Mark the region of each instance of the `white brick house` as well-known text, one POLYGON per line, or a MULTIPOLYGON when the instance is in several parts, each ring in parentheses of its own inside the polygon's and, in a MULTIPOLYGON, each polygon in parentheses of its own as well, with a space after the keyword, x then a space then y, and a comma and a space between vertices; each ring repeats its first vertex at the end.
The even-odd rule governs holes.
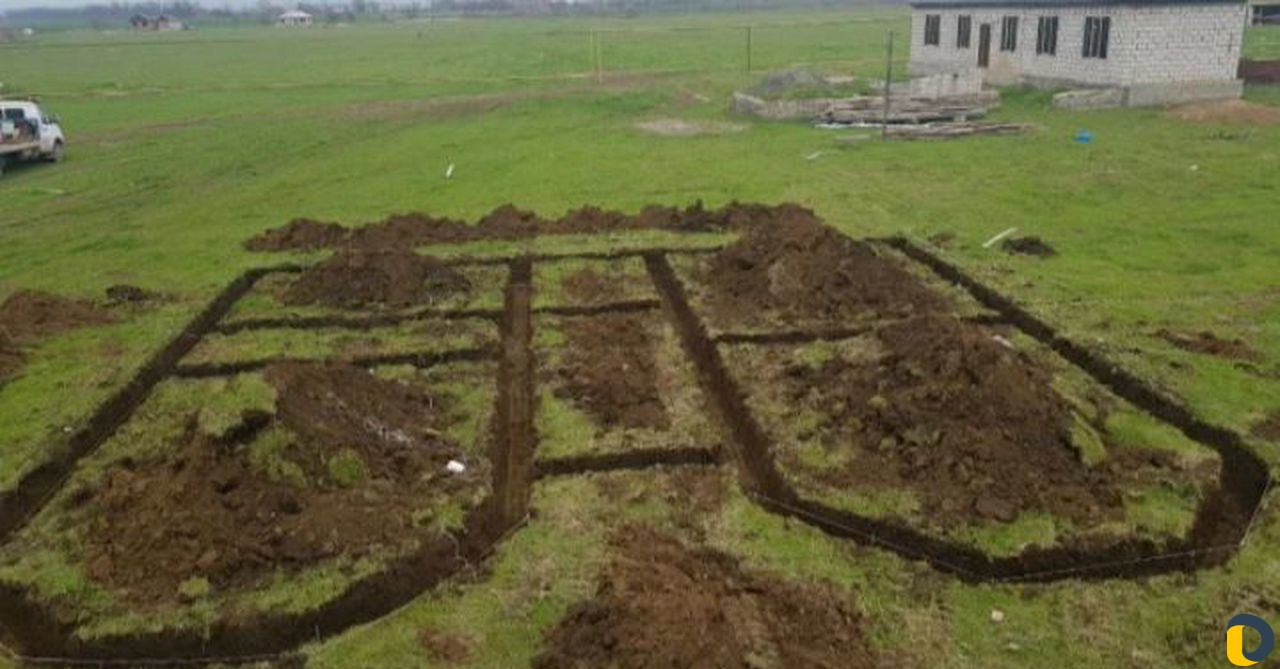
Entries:
POLYGON ((913 0, 910 69, 915 75, 979 72, 987 83, 1003 85, 1020 83, 1049 88, 1097 87, 1117 89, 1121 104, 1142 105, 1239 96, 1243 87, 1236 74, 1248 11, 1245 0, 913 0))

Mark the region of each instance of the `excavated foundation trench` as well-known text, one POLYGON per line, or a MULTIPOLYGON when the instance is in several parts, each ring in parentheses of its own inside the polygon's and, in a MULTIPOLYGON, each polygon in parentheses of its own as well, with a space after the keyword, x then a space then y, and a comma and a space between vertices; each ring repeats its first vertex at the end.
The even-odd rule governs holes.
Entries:
MULTIPOLYGON (((788 485, 771 458, 769 437, 753 416, 717 348, 717 343, 794 343, 845 338, 866 332, 861 328, 709 336, 666 256, 675 253, 707 253, 716 249, 681 250, 655 249, 610 253, 454 261, 459 264, 508 265, 509 275, 501 312, 478 310, 415 314, 406 318, 490 318, 498 321, 502 339, 498 350, 481 348, 439 353, 377 356, 355 362, 367 365, 405 363, 424 367, 449 362, 498 359, 498 386, 492 433, 493 488, 491 496, 467 516, 463 530, 393 562, 385 571, 361 581, 336 599, 309 613, 218 624, 205 634, 174 632, 83 642, 20 589, 0 588, 0 641, 26 655, 106 663, 143 659, 180 665, 271 661, 281 666, 299 665, 302 659, 291 652, 297 645, 379 618, 447 578, 466 573, 528 518, 531 487, 535 478, 654 467, 717 464, 728 454, 735 462, 748 495, 768 511, 805 522, 828 533, 920 560, 967 582, 1050 581, 1071 578, 1125 578, 1218 565, 1230 557, 1245 534, 1269 483, 1266 467, 1233 432, 1202 421, 1137 378, 1068 339, 1009 300, 944 261, 900 238, 884 242, 966 291, 998 315, 970 319, 1012 325, 1055 350, 1113 392, 1217 451, 1222 458, 1221 483, 1201 507, 1187 539, 1160 544, 1131 539, 1098 549, 1067 547, 1031 550, 1015 557, 995 558, 897 524, 841 511, 801 497, 788 485), (532 313, 586 316, 662 308, 669 317, 726 434, 725 444, 712 448, 660 449, 535 461, 532 313), (532 308, 532 264, 569 258, 614 259, 641 256, 660 298, 584 307, 532 308)), ((349 327, 356 330, 397 323, 401 317, 261 319, 218 325, 229 309, 269 272, 301 272, 295 266, 250 271, 234 281, 172 341, 149 361, 130 383, 98 409, 64 454, 25 478, 16 491, 0 499, 0 542, 8 538, 51 499, 80 460, 107 440, 147 398, 155 385, 168 376, 195 378, 236 374, 260 369, 274 360, 257 360, 217 365, 179 365, 204 334, 271 328, 349 327)))

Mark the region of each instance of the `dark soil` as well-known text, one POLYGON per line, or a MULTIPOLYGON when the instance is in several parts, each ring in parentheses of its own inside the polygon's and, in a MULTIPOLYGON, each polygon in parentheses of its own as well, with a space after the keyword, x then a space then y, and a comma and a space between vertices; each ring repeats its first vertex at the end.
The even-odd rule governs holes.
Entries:
POLYGON ((441 422, 442 402, 419 389, 379 379, 362 369, 344 365, 289 363, 268 368, 267 376, 278 392, 278 415, 248 414, 241 426, 217 437, 199 433, 194 418, 165 458, 139 463, 125 460, 110 470, 98 487, 76 497, 94 505, 86 550, 90 575, 138 603, 159 603, 177 600, 181 584, 202 577, 217 590, 251 585, 279 569, 294 571, 329 558, 355 559, 381 549, 395 549, 423 531, 414 515, 448 498, 473 492, 485 482, 475 462, 465 475, 449 475, 443 466, 450 459, 462 459, 462 450, 429 427, 441 422), (250 457, 253 437, 274 420, 290 430, 294 438, 272 458, 250 457), (335 470, 336 457, 359 458, 355 468, 335 470))
MULTIPOLYGON (((741 239, 712 256, 702 278, 711 288, 711 306, 719 318, 730 323, 750 323, 770 314, 787 322, 820 320, 835 322, 866 316, 900 316, 943 308, 945 301, 897 264, 878 255, 869 245, 854 240, 820 223, 811 211, 794 205, 784 205, 755 213, 760 222, 746 227, 741 239)), ((751 208, 741 207, 729 211, 723 224, 736 227, 744 224, 736 219, 751 208)))
POLYGON ((561 382, 556 394, 573 402, 591 415, 604 427, 667 428, 671 423, 660 397, 655 345, 643 316, 632 314, 606 314, 588 318, 567 318, 562 321, 566 337, 562 366, 558 371, 561 382))
POLYGON ((1050 245, 1037 236, 1027 236, 1029 237, 1011 238, 1005 239, 1000 247, 1007 252, 1013 254, 1029 255, 1041 257, 1049 257, 1057 254, 1056 250, 1050 245))
POLYGON ((421 213, 395 214, 379 222, 352 229, 333 223, 320 223, 306 219, 298 219, 285 226, 263 232, 244 243, 251 251, 282 251, 348 247, 368 250, 385 249, 407 249, 430 244, 496 240, 519 240, 541 235, 602 233, 646 229, 663 229, 688 232, 701 232, 728 229, 728 225, 742 224, 773 208, 765 206, 732 204, 718 211, 707 211, 698 203, 683 210, 671 207, 651 206, 634 215, 587 206, 569 212, 559 219, 547 219, 509 204, 500 206, 474 225, 421 213))
POLYGON ((109 301, 115 304, 135 303, 134 304, 147 302, 158 298, 157 294, 132 285, 124 284, 109 286, 105 291, 106 296, 109 301))
POLYGON ((70 299, 37 291, 21 290, 9 296, 0 306, 0 385, 20 372, 25 360, 24 347, 33 344, 43 338, 77 328, 114 323, 115 319, 110 313, 88 301, 70 299))
POLYGON ((419 632, 419 638, 426 653, 434 660, 448 666, 456 666, 466 664, 473 657, 475 644, 473 640, 455 633, 426 628, 419 632))
POLYGON ((825 669, 858 669, 876 666, 876 659, 865 643, 862 620, 849 596, 831 589, 803 586, 743 570, 732 557, 714 550, 687 547, 674 538, 643 527, 630 527, 619 533, 612 542, 615 556, 593 600, 577 604, 547 636, 545 650, 531 663, 534 669, 825 669))
POLYGON ((1260 362, 1264 359, 1261 353, 1255 350, 1242 340, 1238 339, 1231 340, 1221 339, 1211 332, 1205 331, 1195 334, 1178 333, 1165 329, 1155 332, 1155 336, 1183 350, 1230 359, 1254 362, 1260 362))
POLYGON ((25 361, 25 356, 15 342, 4 332, 0 331, 0 385, 20 370, 25 361))
POLYGON ((295 250, 299 251, 314 250, 337 246, 346 239, 348 231, 338 223, 327 223, 305 218, 297 218, 284 226, 266 231, 246 241, 244 246, 247 250, 261 252, 274 252, 295 250))
POLYGON ((431 257, 404 250, 362 251, 347 249, 309 269, 285 292, 284 302, 295 305, 318 304, 346 308, 381 306, 396 308, 428 305, 470 290, 470 282, 456 270, 431 257))
POLYGON ((561 285, 572 304, 603 304, 624 300, 627 296, 624 286, 627 279, 619 273, 605 273, 590 269, 585 269, 562 278, 561 285))
POLYGON ((1280 60, 1257 60, 1241 59, 1239 66, 1239 77, 1250 83, 1280 83, 1280 60))
POLYGON ((1250 431, 1251 435, 1263 439, 1274 441, 1280 441, 1280 410, 1272 412, 1267 416, 1253 425, 1250 431))
POLYGON ((973 515, 1008 522, 1021 510, 1041 510, 1082 522, 1117 515, 1122 500, 1103 474, 1084 465, 1072 443, 1072 415, 1067 404, 1052 390, 1050 374, 992 339, 988 332, 953 317, 926 316, 886 326, 877 333, 883 354, 862 365, 837 357, 816 368, 797 363, 788 367, 785 378, 786 400, 816 406, 828 422, 818 427, 832 448, 851 442, 859 449, 856 465, 813 473, 821 482, 838 487, 864 483, 889 488, 907 486, 920 496, 924 513, 930 517, 962 520, 973 515))
POLYGON ((115 320, 108 312, 88 301, 72 299, 37 291, 21 290, 9 296, 0 306, 0 330, 9 336, 11 340, 19 344, 31 343, 45 337, 81 327, 110 324, 115 320))

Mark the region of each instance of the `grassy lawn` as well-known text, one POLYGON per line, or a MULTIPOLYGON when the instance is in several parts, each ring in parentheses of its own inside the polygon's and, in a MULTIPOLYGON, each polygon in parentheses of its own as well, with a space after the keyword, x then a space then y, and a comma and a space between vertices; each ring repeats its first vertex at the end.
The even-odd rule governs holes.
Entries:
MULTIPOLYGON (((906 11, 877 9, 588 19, 470 20, 282 31, 266 28, 212 29, 169 35, 68 31, 0 48, 5 95, 34 94, 61 118, 71 146, 65 165, 17 167, 0 179, 0 299, 21 288, 99 299, 110 284, 130 283, 166 296, 117 324, 59 335, 31 350, 23 374, 0 388, 0 490, 8 490, 64 443, 68 433, 241 271, 283 260, 244 251, 243 239, 300 216, 358 224, 413 210, 473 220, 508 201, 551 217, 585 204, 634 212, 648 204, 798 201, 850 236, 906 235, 922 244, 940 232, 953 238, 937 252, 1189 405, 1199 416, 1243 433, 1280 406, 1280 328, 1279 125, 1181 122, 1160 109, 1071 112, 1052 110, 1047 93, 1008 90, 994 119, 1036 123, 1030 134, 939 142, 840 142, 843 132, 730 118, 727 97, 771 69, 801 64, 862 77, 882 76, 884 34, 909 29, 906 11), (1261 355, 1249 364, 1185 351, 1154 335, 1160 329, 1241 339, 1261 355), (689 137, 648 135, 635 124, 658 119, 742 122, 742 131, 689 137), (1013 226, 1055 246, 1054 257, 1012 256, 981 243, 1013 226), (591 30, 600 31, 605 74, 597 84, 587 44, 591 30), (753 74, 744 70, 744 25, 753 27, 753 74), (1079 130, 1092 131, 1092 144, 1073 141, 1079 130)), ((1264 514, 1246 548, 1223 568, 1141 581, 971 587, 888 553, 857 548, 761 512, 729 486, 722 508, 701 520, 708 541, 758 566, 800 579, 827 579, 854 592, 878 649, 912 667, 1222 666, 1222 628, 1233 613, 1248 612, 1280 622, 1280 525, 1264 514)), ((538 484, 538 519, 501 548, 486 579, 427 594, 392 616, 313 646, 315 667, 419 666, 425 661, 415 631, 427 625, 469 630, 485 643, 468 667, 523 667, 565 608, 592 591, 609 523, 592 484, 575 480, 538 484)), ((641 482, 624 513, 667 524, 671 510, 641 482)), ((309 353, 343 347, 342 341, 282 332, 271 350, 309 353)), ((1252 58, 1280 58, 1280 28, 1249 29, 1245 51, 1252 58)), ((230 335, 207 353, 209 361, 259 357, 230 335)), ((486 244, 440 250, 449 254, 508 254, 516 245, 486 244)), ((1280 106, 1280 85, 1247 88, 1251 102, 1280 106)), ((582 433, 569 408, 543 406, 568 435, 582 433)), ((1250 439, 1269 463, 1280 464, 1280 442, 1250 439)), ((536 250, 563 250, 575 241, 561 238, 536 250)), ((496 292, 476 306, 497 307, 496 292)), ((578 445, 556 442, 562 456, 578 445)))

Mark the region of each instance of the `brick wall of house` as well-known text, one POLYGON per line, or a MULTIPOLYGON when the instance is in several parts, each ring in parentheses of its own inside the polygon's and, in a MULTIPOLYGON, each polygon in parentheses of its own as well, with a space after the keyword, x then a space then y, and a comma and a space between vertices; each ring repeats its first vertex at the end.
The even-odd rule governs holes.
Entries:
POLYGON ((1242 2, 1192 5, 1015 7, 913 8, 910 68, 914 74, 963 71, 976 67, 980 25, 989 22, 992 30, 991 58, 985 79, 994 84, 1030 83, 1042 85, 1090 85, 1123 86, 1135 84, 1230 80, 1235 78, 1248 9, 1242 2), (1091 16, 1111 16, 1108 58, 1085 58, 1082 53, 1085 18, 1091 16), (1056 55, 1036 54, 1038 19, 1042 16, 1058 16, 1059 23, 1056 55), (1002 20, 1006 15, 1019 17, 1017 47, 1013 52, 1000 51, 1002 20), (938 46, 923 44, 926 14, 941 15, 941 38, 938 46), (967 48, 956 47, 958 16, 972 16, 971 40, 967 48))

